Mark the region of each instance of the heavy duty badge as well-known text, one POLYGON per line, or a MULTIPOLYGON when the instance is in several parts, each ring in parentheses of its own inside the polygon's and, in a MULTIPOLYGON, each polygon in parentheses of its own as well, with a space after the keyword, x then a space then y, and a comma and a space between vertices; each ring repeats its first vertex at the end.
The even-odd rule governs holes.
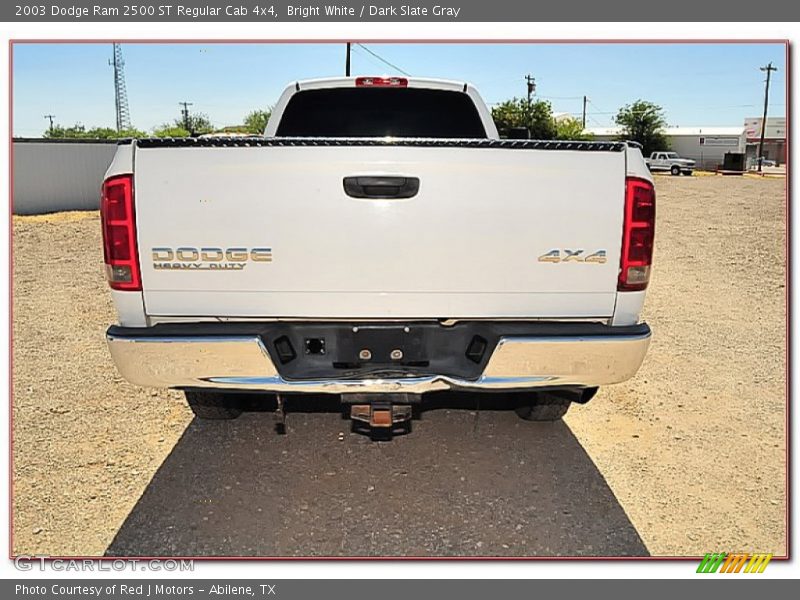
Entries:
POLYGON ((256 248, 236 247, 224 249, 216 247, 180 247, 176 249, 165 247, 152 248, 153 268, 157 270, 243 270, 249 262, 272 262, 272 249, 265 247, 256 248))

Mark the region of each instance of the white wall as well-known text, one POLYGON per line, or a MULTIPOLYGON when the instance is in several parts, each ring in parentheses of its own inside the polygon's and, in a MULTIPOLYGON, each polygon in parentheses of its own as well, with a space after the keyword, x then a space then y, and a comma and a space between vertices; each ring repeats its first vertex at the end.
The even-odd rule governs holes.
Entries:
POLYGON ((99 208, 100 188, 103 176, 116 151, 116 142, 107 143, 97 142, 55 142, 14 140, 13 145, 13 214, 35 214, 73 210, 91 210, 99 208))
MULTIPOLYGON (((715 170, 717 166, 723 164, 725 152, 745 153, 744 136, 684 134, 678 135, 667 133, 667 137, 671 150, 677 152, 682 158, 690 158, 697 161, 697 169, 715 170), (699 144, 702 137, 705 144, 699 144), (724 140, 729 140, 729 146, 724 140)), ((593 139, 600 141, 608 141, 617 139, 617 134, 613 133, 595 134, 593 139)))
POLYGON ((725 153, 731 152, 736 153, 745 152, 741 138, 736 145, 724 145, 723 140, 730 140, 734 136, 709 136, 681 135, 679 136, 667 136, 672 150, 677 153, 683 158, 689 158, 697 161, 697 168, 712 170, 723 163, 725 153), (699 144, 702 136, 707 144, 699 144))

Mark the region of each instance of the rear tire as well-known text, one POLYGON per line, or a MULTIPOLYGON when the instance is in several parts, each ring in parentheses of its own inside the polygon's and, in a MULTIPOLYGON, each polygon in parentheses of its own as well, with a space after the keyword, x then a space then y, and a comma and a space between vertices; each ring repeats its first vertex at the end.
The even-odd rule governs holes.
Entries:
POLYGON ((236 395, 216 392, 206 392, 186 391, 184 393, 187 401, 192 411, 197 418, 207 420, 229 420, 237 418, 242 414, 241 401, 236 395))
POLYGON ((540 392, 536 393, 521 393, 515 410, 518 416, 524 420, 528 421, 551 422, 560 420, 567 412, 571 403, 570 400, 550 392, 540 392))
POLYGON ((675 165, 671 167, 670 171, 673 176, 678 176, 681 174, 681 170, 679 166, 675 165))

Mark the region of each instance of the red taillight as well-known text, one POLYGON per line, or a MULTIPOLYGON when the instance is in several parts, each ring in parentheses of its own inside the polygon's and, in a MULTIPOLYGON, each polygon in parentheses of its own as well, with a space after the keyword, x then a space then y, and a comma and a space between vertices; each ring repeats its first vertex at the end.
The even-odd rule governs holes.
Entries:
POLYGON ((107 278, 111 287, 118 290, 135 291, 141 290, 141 282, 136 240, 136 235, 132 175, 109 177, 103 184, 100 210, 103 231, 104 251, 107 278))
POLYGON ((655 191, 652 183, 646 180, 631 177, 626 179, 625 207, 622 246, 618 284, 618 291, 637 291, 646 289, 649 279, 654 239, 655 213, 655 191))
POLYGON ((404 88, 408 86, 408 81, 406 78, 394 77, 358 77, 356 80, 356 87, 389 87, 404 88))

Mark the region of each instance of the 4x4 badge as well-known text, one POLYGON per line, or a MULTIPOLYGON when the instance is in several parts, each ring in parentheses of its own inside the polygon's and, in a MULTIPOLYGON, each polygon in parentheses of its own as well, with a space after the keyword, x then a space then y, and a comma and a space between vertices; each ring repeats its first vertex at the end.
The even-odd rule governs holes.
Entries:
POLYGON ((603 264, 607 262, 606 250, 598 250, 588 255, 584 255, 584 250, 580 249, 576 250, 566 249, 553 249, 538 257, 539 262, 561 263, 564 262, 577 262, 603 264))

